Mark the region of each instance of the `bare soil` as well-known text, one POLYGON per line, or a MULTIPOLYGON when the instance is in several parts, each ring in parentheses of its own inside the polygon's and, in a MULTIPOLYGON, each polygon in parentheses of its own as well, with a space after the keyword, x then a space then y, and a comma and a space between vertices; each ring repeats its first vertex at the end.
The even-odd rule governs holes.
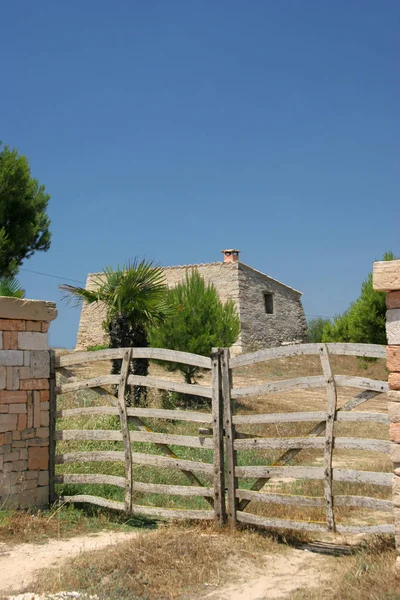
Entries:
POLYGON ((264 563, 261 567, 249 561, 240 563, 240 578, 229 585, 225 585, 201 597, 210 600, 264 600, 290 598, 293 592, 302 589, 316 588, 328 579, 328 575, 330 563, 333 559, 291 548, 284 556, 268 555, 264 556, 264 563))
MULTIPOLYGON (((311 553, 284 545, 275 552, 270 551, 276 542, 265 540, 267 552, 262 552, 262 541, 241 534, 230 539, 231 551, 227 561, 224 551, 209 566, 210 571, 199 577, 195 565, 192 572, 197 574, 190 583, 191 591, 181 595, 178 585, 177 595, 172 591, 162 598, 184 598, 188 600, 260 600, 288 598, 297 590, 317 587, 326 581, 333 558, 311 553)), ((28 590, 30 600, 47 597, 43 592, 43 579, 38 590, 35 581, 42 570, 46 573, 44 581, 49 581, 52 592, 65 582, 65 572, 74 568, 75 561, 69 565, 71 559, 79 558, 78 566, 84 564, 99 566, 99 560, 107 562, 107 556, 120 552, 125 542, 137 541, 139 536, 150 537, 146 545, 154 546, 154 560, 164 560, 168 571, 168 557, 162 558, 163 550, 156 542, 160 535, 167 539, 170 534, 167 528, 160 532, 149 534, 111 532, 107 531, 88 536, 81 536, 66 540, 51 540, 46 545, 28 544, 7 547, 4 543, 0 549, 0 597, 28 590), (107 553, 98 552, 107 547, 107 553)), ((180 531, 178 536, 185 543, 191 533, 198 535, 199 545, 223 545, 227 542, 222 536, 180 531)), ((171 582, 165 586, 169 590, 175 576, 180 576, 175 571, 174 565, 170 565, 171 582)), ((109 576, 105 575, 99 584, 99 594, 109 576)), ((149 598, 158 598, 157 592, 153 595, 150 581, 149 598)), ((182 559, 191 562, 190 546, 189 551, 182 559)), ((143 544, 137 547, 138 554, 143 555, 143 544)))
POLYGON ((40 570, 52 567, 60 568, 67 559, 71 559, 84 552, 89 552, 130 540, 138 536, 138 532, 119 532, 105 531, 96 534, 80 536, 63 540, 51 540, 43 545, 28 543, 12 546, 5 544, 0 544, 0 595, 21 590, 32 584, 40 570))

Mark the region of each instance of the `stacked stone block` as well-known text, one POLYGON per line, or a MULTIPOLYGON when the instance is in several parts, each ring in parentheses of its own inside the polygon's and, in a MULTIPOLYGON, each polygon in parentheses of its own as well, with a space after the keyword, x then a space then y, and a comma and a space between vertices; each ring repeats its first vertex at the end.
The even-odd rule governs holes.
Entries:
POLYGON ((393 478, 393 495, 396 545, 398 556, 396 562, 396 571, 400 573, 400 260, 378 262, 374 264, 373 279, 374 289, 387 293, 386 298, 387 311, 386 316, 386 330, 388 343, 387 350, 387 365, 389 372, 388 380, 390 390, 388 394, 389 399, 388 408, 390 423, 391 457, 394 471, 393 478))
POLYGON ((50 322, 57 314, 54 304, 49 303, 0 297, 0 507, 24 508, 49 504, 49 473, 50 353, 48 345, 48 331, 50 322))

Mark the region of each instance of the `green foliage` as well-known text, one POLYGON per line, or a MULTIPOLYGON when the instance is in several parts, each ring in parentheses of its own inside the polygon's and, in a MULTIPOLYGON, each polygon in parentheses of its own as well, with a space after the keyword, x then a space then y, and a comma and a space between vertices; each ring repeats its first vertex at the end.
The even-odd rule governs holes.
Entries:
MULTIPOLYGON (((354 302, 350 306, 342 315, 335 316, 333 323, 326 324, 324 328, 322 341, 327 342, 345 342, 379 344, 385 345, 387 343, 385 327, 385 317, 386 311, 385 294, 377 291, 373 289, 372 274, 371 272, 362 284, 360 297, 354 302)), ((383 260, 388 261, 396 259, 392 252, 388 252, 383 255, 383 260)))
MULTIPOLYGON (((65 284, 59 287, 79 303, 84 302, 106 307, 106 318, 103 325, 109 336, 111 348, 136 347, 148 347, 148 331, 151 326, 156 326, 164 322, 170 313, 170 309, 166 299, 167 288, 165 283, 163 270, 149 261, 135 260, 115 269, 107 266, 93 282, 93 289, 89 290, 84 288, 65 284)), ((133 374, 145 376, 148 374, 149 359, 133 359, 133 374)), ((134 404, 139 405, 145 405, 147 394, 146 387, 134 386, 134 404)), ((112 374, 118 374, 120 370, 120 360, 113 361, 112 374)), ((126 401, 130 406, 132 401, 127 391, 126 401)))
POLYGON ((349 321, 349 308, 341 315, 335 315, 332 322, 327 323, 324 327, 323 331, 322 340, 324 342, 350 342, 349 321))
POLYGON ((106 319, 105 324, 106 328, 117 318, 123 316, 129 325, 136 327, 147 327, 157 325, 165 320, 168 313, 168 308, 165 297, 167 288, 164 279, 164 274, 162 268, 154 265, 151 261, 144 260, 140 262, 136 259, 124 265, 118 266, 116 270, 109 266, 105 267, 102 272, 92 282, 94 289, 90 290, 66 284, 59 287, 76 300, 78 304, 85 302, 91 304, 106 305, 106 319))
POLYGON ((31 176, 29 164, 26 157, 18 155, 17 150, 4 146, 0 143, 0 276, 14 276, 25 258, 29 258, 36 251, 46 251, 50 248, 51 234, 49 230, 50 221, 46 211, 50 196, 45 191, 45 187, 31 176))
POLYGON ((87 348, 87 351, 91 351, 93 352, 101 350, 104 350, 109 348, 108 344, 99 344, 95 345, 89 346, 87 348))
POLYGON ((325 326, 327 326, 331 320, 320 317, 318 318, 311 319, 308 323, 307 338, 307 342, 312 343, 320 343, 322 340, 323 331, 325 326))
MULTIPOLYGON (((236 312, 234 302, 230 300, 223 304, 220 300, 215 286, 211 282, 207 285, 197 271, 193 271, 190 275, 187 271, 185 282, 168 291, 167 299, 174 315, 158 327, 153 327, 150 331, 149 340, 152 347, 167 348, 206 356, 210 355, 213 347, 229 347, 237 340, 240 330, 240 322, 236 312)), ((184 374, 186 383, 192 383, 200 368, 176 363, 169 363, 165 366, 171 370, 179 370, 184 374)))
POLYGON ((0 296, 3 296, 19 298, 25 298, 25 290, 21 289, 19 281, 14 277, 4 276, 0 278, 0 296))

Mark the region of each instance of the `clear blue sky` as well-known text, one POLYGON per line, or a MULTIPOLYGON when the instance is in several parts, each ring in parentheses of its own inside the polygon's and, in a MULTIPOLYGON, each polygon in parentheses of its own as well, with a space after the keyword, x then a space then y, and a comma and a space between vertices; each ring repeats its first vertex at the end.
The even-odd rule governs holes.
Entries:
POLYGON ((24 268, 61 276, 59 280, 22 271, 19 277, 29 297, 57 301, 60 315, 50 332, 52 345, 73 347, 80 313, 63 303, 57 285, 70 278, 85 282, 86 274, 139 255, 170 265, 220 260, 222 247, 239 247, 244 262, 304 292, 303 300, 307 315, 331 315, 343 311, 358 295, 361 282, 388 248, 399 254, 399 153, 400 147, 399 38, 400 4, 398 0, 197 0, 97 1, 3 0, 0 28, 1 50, 0 139, 29 157, 32 172, 51 194, 50 210, 53 238, 51 249, 25 262, 24 268))

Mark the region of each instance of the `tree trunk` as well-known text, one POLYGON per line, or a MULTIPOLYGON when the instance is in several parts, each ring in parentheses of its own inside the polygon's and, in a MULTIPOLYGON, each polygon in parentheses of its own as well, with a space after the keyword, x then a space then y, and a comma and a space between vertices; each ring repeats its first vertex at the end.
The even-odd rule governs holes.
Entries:
MULTIPOLYGON (((185 408, 194 408, 196 409, 204 405, 210 406, 210 401, 206 398, 189 394, 183 393, 180 396, 183 404, 185 408)), ((184 375, 185 383, 190 384, 195 383, 195 375, 201 370, 197 367, 185 365, 185 370, 181 369, 184 375)))
MULTIPOLYGON (((128 323, 123 314, 114 318, 109 325, 110 348, 141 347, 148 347, 147 335, 145 330, 142 326, 134 327, 128 323)), ((146 406, 147 402, 147 388, 142 386, 134 386, 133 393, 128 386, 125 398, 127 406, 146 406)), ((148 376, 149 359, 132 359, 132 373, 137 375, 148 376)), ((112 360, 111 374, 119 374, 121 370, 121 359, 112 360)))
MULTIPOLYGON (((139 326, 132 331, 132 347, 147 347, 149 346, 147 334, 144 328, 139 326)), ((133 393, 134 391, 134 405, 143 407, 147 406, 147 388, 142 386, 134 386, 133 393)), ((149 359, 133 359, 133 374, 144 376, 147 376, 149 371, 149 359)))

